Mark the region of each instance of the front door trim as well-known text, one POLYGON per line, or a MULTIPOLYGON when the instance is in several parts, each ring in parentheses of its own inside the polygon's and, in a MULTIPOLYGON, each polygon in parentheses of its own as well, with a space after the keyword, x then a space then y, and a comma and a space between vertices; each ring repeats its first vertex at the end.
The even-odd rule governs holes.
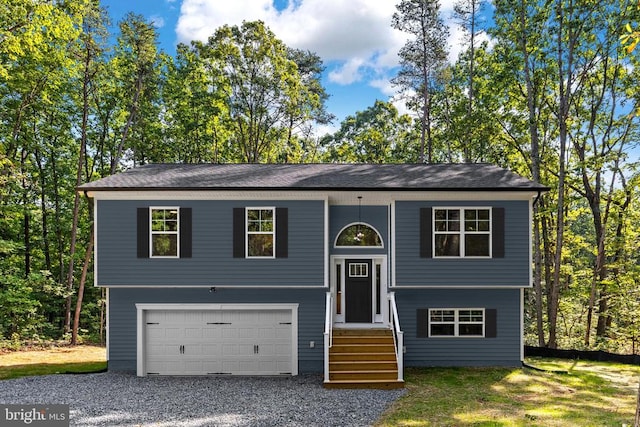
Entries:
POLYGON ((344 326, 355 327, 374 327, 387 326, 389 321, 387 298, 387 279, 388 275, 387 256, 385 255, 349 254, 351 255, 332 255, 330 263, 330 289, 333 296, 334 305, 333 310, 334 323, 336 327, 344 326), (372 302, 373 322, 363 323, 346 323, 345 314, 346 310, 345 289, 346 278, 348 274, 346 267, 346 260, 366 260, 371 262, 372 302), (377 290, 378 286, 377 279, 379 279, 379 293, 377 290), (379 303, 380 313, 376 312, 379 303), (340 305, 340 313, 338 313, 338 305, 340 305))

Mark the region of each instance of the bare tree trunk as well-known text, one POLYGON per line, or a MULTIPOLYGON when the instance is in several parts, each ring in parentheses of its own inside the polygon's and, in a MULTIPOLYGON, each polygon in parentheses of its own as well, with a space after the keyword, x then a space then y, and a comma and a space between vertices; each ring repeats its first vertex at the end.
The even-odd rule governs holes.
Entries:
POLYGON ((80 280, 74 317, 71 340, 71 345, 76 345, 77 341, 80 317, 87 273, 89 266, 91 263, 91 257, 93 249, 94 234, 94 230, 92 226, 89 238, 88 245, 85 255, 83 267, 80 280))
MULTIPOLYGON (((540 182, 540 166, 539 137, 537 123, 536 107, 534 89, 534 85, 531 77, 530 60, 526 27, 526 6, 525 1, 521 0, 519 5, 520 43, 520 47, 523 57, 524 74, 526 86, 526 93, 528 112, 529 134, 531 142, 531 167, 532 177, 535 182, 540 182)), ((543 323, 543 305, 542 276, 541 227, 539 216, 539 204, 533 205, 534 226, 533 241, 534 263, 533 282, 536 298, 536 327, 538 339, 538 346, 543 347, 545 341, 543 323)))
MULTIPOLYGON (((82 92, 83 102, 83 106, 81 130, 81 140, 77 166, 76 175, 76 186, 82 185, 82 176, 84 168, 87 140, 87 132, 89 109, 89 87, 91 75, 90 69, 92 57, 90 50, 88 49, 84 58, 84 71, 82 92)), ((80 194, 76 191, 74 195, 73 215, 71 232, 70 255, 67 277, 67 288, 69 295, 66 301, 65 320, 64 333, 69 333, 71 329, 71 316, 72 294, 74 278, 74 258, 75 254, 78 229, 80 201, 80 194)))

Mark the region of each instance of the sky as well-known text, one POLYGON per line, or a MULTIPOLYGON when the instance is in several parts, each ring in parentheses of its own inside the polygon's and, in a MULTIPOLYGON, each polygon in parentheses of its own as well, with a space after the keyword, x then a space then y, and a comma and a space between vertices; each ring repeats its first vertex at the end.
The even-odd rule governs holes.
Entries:
MULTIPOLYGON (((390 27, 391 19, 399 0, 129 0, 101 0, 101 4, 107 9, 114 25, 129 12, 139 14, 152 21, 158 30, 160 48, 169 54, 174 55, 177 43, 188 43, 192 40, 205 41, 222 25, 241 25, 243 21, 261 20, 289 47, 313 51, 321 57, 326 68, 322 78, 322 83, 330 97, 326 104, 328 111, 336 116, 336 121, 324 131, 331 132, 338 128, 345 117, 366 109, 374 104, 376 100, 390 101, 395 93, 389 82, 397 70, 399 60, 397 53, 407 40, 407 35, 390 27)), ((450 29, 449 44, 449 59, 454 62, 462 48, 462 30, 456 25, 452 16, 454 0, 440 0, 441 16, 450 29)), ((394 102, 401 112, 405 112, 402 103, 394 102)))

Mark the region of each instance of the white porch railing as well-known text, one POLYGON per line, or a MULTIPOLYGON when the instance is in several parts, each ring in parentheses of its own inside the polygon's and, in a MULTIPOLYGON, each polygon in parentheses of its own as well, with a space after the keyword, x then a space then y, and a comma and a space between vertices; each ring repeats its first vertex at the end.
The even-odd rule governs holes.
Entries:
POLYGON ((403 336, 403 332, 400 328, 400 326, 395 296, 395 292, 390 292, 388 295, 390 309, 389 310, 391 327, 392 327, 396 352, 396 356, 398 369, 398 381, 403 381, 403 355, 404 351, 403 336))
POLYGON ((325 329, 324 332, 324 381, 329 383, 329 354, 333 339, 332 337, 333 321, 333 297, 331 292, 327 292, 326 295, 325 329))

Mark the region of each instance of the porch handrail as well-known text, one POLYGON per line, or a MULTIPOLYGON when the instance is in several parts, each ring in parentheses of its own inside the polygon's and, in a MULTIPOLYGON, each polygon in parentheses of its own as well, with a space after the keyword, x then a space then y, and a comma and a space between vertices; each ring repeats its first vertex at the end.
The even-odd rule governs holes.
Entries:
POLYGON ((332 339, 333 319, 333 297, 331 292, 327 292, 326 295, 325 327, 324 332, 324 381, 329 383, 329 353, 332 346, 333 338, 332 339))
POLYGON ((404 349, 403 338, 403 332, 400 327, 396 301, 394 292, 389 292, 388 297, 390 306, 391 324, 393 331, 394 342, 398 369, 398 381, 403 381, 403 353, 404 349))

